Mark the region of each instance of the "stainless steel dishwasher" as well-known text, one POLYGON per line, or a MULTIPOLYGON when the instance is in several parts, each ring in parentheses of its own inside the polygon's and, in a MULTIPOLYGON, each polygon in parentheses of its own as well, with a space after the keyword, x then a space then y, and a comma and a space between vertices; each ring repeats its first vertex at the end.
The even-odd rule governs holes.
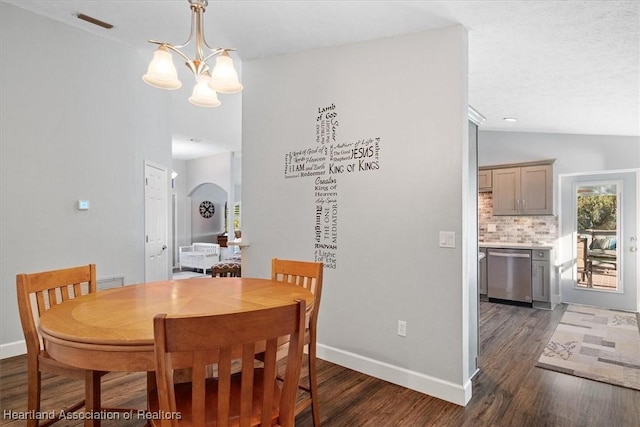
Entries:
POLYGON ((488 298, 531 304, 532 300, 531 273, 532 263, 531 250, 519 249, 495 249, 491 248, 487 250, 487 276, 488 298))

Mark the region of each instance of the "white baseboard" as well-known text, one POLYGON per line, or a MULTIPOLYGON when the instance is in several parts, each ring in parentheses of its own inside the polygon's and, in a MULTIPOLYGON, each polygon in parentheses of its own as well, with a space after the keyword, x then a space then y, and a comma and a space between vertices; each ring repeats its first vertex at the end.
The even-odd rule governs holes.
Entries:
POLYGON ((26 354, 27 352, 26 343, 23 339, 23 341, 19 341, 0 345, 0 359, 4 359, 16 356, 26 354))
MULTIPOLYGON (((468 403, 472 395, 472 388, 470 379, 463 386, 417 372, 409 370, 356 354, 337 349, 326 345, 318 344, 317 349, 317 356, 322 359, 389 382, 462 406, 468 403)), ((24 340, 0 345, 0 359, 26 354, 26 344, 24 340)))
POLYGON ((377 378, 465 407, 472 395, 472 385, 470 379, 463 385, 456 384, 433 377, 356 354, 348 352, 317 343, 317 356, 322 359, 377 378))

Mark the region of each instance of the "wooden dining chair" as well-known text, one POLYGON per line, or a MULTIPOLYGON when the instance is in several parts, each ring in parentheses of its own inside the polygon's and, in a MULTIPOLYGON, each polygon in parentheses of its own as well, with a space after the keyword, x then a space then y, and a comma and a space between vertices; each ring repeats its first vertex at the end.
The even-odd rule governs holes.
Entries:
MULTIPOLYGON (((100 378, 105 372, 92 371, 76 368, 59 362, 49 356, 37 330, 36 321, 42 313, 67 300, 84 294, 96 292, 96 272, 94 264, 84 266, 29 274, 18 274, 16 278, 18 307, 27 349, 28 381, 28 413, 40 413, 41 387, 41 376, 42 372, 85 380, 85 399, 65 408, 64 412, 76 411, 84 406, 87 411, 100 411, 100 378)), ((58 419, 48 420, 29 419, 26 426, 47 426, 59 421, 58 419)))
POLYGON ((286 260, 275 258, 272 261, 271 280, 291 283, 305 288, 314 294, 314 302, 313 311, 305 335, 305 345, 308 345, 307 357, 308 377, 309 381, 308 385, 299 384, 299 388, 308 394, 308 398, 300 401, 296 407, 296 415, 311 405, 314 427, 320 427, 318 396, 316 353, 317 322, 320 304, 323 279, 323 263, 292 260, 286 260))
POLYGON ((152 426, 175 427, 185 425, 196 427, 214 425, 220 427, 231 425, 269 427, 275 425, 289 427, 294 425, 297 388, 301 368, 305 325, 306 303, 303 299, 283 306, 235 313, 195 316, 170 316, 163 314, 154 316, 154 337, 156 361, 157 390, 150 390, 148 399, 151 414, 161 414, 164 419, 152 420, 152 426), (281 387, 276 378, 278 341, 288 337, 289 341, 284 380, 281 387), (175 369, 192 368, 192 381, 183 383, 175 383, 173 376, 175 369), (207 364, 218 363, 218 378, 207 378, 206 372, 207 364), (255 352, 265 352, 264 364, 255 364, 255 352), (241 372, 232 373, 232 366, 237 358, 241 360, 241 372))
POLYGON ((212 277, 241 277, 241 263, 237 261, 222 261, 213 265, 211 269, 212 273, 212 277))

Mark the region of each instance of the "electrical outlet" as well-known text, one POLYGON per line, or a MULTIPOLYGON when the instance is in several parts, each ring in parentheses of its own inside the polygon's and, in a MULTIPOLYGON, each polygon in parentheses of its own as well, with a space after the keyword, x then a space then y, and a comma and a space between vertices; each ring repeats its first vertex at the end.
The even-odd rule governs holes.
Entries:
POLYGON ((406 331, 407 325, 406 321, 398 320, 397 329, 397 334, 400 336, 406 337, 406 331))

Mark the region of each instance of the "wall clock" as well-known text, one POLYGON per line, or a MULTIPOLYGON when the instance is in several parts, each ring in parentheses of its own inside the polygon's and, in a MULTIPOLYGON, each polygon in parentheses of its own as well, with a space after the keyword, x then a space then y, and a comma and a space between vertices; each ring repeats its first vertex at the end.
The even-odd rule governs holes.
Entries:
POLYGON ((200 215, 205 218, 210 218, 214 215, 215 209, 214 205, 212 202, 208 201, 204 201, 200 204, 199 209, 200 215))

